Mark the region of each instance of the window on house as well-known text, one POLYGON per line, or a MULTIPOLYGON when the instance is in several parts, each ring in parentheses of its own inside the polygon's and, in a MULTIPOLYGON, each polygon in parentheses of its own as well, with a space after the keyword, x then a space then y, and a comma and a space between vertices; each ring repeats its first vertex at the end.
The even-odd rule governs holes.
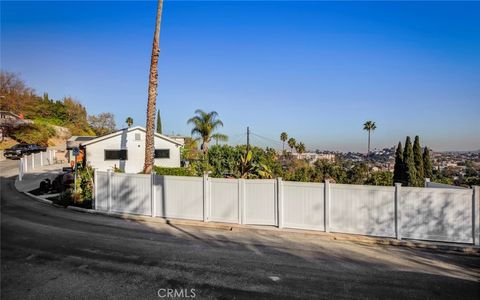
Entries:
POLYGON ((168 149, 155 149, 154 156, 154 158, 170 158, 170 150, 168 149))
POLYGON ((141 139, 141 134, 139 133, 135 133, 135 141, 140 141, 141 139))
POLYGON ((127 150, 105 150, 105 160, 126 160, 128 159, 127 150))

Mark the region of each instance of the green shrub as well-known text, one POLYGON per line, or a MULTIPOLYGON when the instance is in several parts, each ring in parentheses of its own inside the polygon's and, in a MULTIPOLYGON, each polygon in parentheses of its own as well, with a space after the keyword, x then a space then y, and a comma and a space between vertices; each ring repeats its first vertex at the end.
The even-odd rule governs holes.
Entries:
POLYGON ((195 172, 188 168, 180 168, 182 167, 176 168, 170 168, 166 167, 154 166, 154 170, 156 174, 161 175, 181 176, 196 176, 195 172))
POLYGON ((70 189, 66 189, 64 192, 60 193, 60 195, 54 199, 53 200, 54 203, 65 207, 73 204, 72 193, 72 189, 68 188, 70 189))
POLYGON ((17 127, 13 131, 11 135, 16 140, 22 143, 37 144, 43 146, 48 146, 48 139, 55 135, 55 130, 50 126, 42 124, 26 124, 17 127))
POLYGON ((371 173, 365 184, 369 185, 384 186, 391 186, 394 184, 393 179, 393 173, 388 171, 377 171, 371 173))

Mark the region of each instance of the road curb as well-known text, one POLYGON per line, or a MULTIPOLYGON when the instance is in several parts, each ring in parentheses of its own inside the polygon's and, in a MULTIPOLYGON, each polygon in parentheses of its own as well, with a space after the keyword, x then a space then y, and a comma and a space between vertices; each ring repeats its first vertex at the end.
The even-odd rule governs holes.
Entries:
POLYGON ((23 192, 23 193, 39 202, 46 204, 53 205, 57 205, 53 203, 53 201, 42 198, 32 194, 28 192, 23 192))
POLYGON ((295 235, 311 236, 320 237, 331 240, 352 242, 365 245, 385 245, 398 246, 413 249, 420 249, 446 253, 476 256, 480 256, 480 248, 472 245, 459 245, 443 243, 423 241, 403 240, 398 240, 390 238, 374 237, 350 234, 334 233, 296 229, 281 229, 274 227, 267 227, 261 228, 249 225, 235 224, 215 223, 199 221, 175 219, 165 219, 163 218, 112 212, 105 212, 73 206, 64 207, 56 204, 49 200, 43 199, 25 191, 24 194, 41 203, 78 212, 107 216, 126 220, 183 226, 188 226, 239 232, 243 231, 256 232, 262 234, 273 234, 282 236, 295 235))

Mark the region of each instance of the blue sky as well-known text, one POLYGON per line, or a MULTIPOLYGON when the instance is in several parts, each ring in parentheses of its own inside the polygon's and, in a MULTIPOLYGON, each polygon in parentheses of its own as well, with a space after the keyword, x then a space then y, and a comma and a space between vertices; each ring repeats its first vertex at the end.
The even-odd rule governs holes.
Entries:
MULTIPOLYGON (((373 147, 378 148, 395 144, 407 135, 420 135, 423 143, 437 150, 480 150, 479 118, 480 103, 480 3, 414 2, 195 2, 167 1, 164 5, 159 68, 159 95, 156 104, 161 110, 165 133, 188 134, 191 128, 186 122, 197 108, 217 111, 225 124, 222 131, 231 136, 230 143, 241 142, 247 125, 255 134, 277 140, 281 130, 305 143, 308 149, 318 149, 366 151, 367 134, 361 128, 365 120, 374 120, 378 127, 373 136, 373 147)), ((156 5, 156 1, 50 2, 1 1, 1 70, 16 72, 39 93, 47 91, 54 100, 70 95, 83 103, 91 115, 106 111, 115 113, 118 127, 122 127, 127 116, 131 116, 137 125, 144 126, 147 95, 147 84, 156 5)), ((254 136, 252 140, 256 145, 278 147, 278 143, 254 136)))

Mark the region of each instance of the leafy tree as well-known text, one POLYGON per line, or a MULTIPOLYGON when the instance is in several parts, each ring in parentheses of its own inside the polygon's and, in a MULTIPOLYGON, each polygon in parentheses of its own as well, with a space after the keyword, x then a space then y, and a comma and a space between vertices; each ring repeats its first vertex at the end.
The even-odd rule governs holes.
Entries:
POLYGON ((465 164, 466 169, 465 170, 465 176, 468 177, 476 177, 478 173, 476 169, 475 170, 474 165, 472 161, 466 161, 465 164))
POLYGON ((363 129, 367 131, 368 131, 368 151, 367 155, 371 154, 370 153, 370 148, 371 136, 371 132, 375 130, 376 129, 376 125, 375 122, 372 121, 368 121, 364 123, 364 125, 363 129))
POLYGON ((91 128, 92 128, 96 135, 100 136, 108 134, 114 132, 116 129, 116 125, 115 121, 114 116, 112 113, 108 113, 104 112, 105 113, 102 113, 97 116, 93 115, 88 117, 89 123, 91 128))
POLYGON ((329 160, 322 159, 318 160, 314 163, 314 168, 316 172, 316 180, 321 182, 327 179, 331 180, 337 183, 348 183, 348 178, 347 169, 342 166, 341 164, 329 161, 329 160))
POLYGON ((354 184, 363 184, 367 181, 368 177, 368 173, 369 169, 367 164, 363 162, 357 164, 355 164, 353 168, 349 170, 348 170, 347 174, 349 182, 347 183, 354 184))
POLYGON ((426 147, 425 147, 423 152, 423 156, 424 174, 425 178, 428 178, 433 179, 433 171, 432 162, 430 156, 430 150, 426 147))
POLYGON ((394 182, 393 181, 393 174, 389 171, 375 171, 377 172, 372 172, 366 182, 366 184, 370 185, 383 186, 392 186, 394 182))
POLYGON ((158 0, 155 29, 154 34, 152 49, 150 69, 148 93, 147 110, 146 135, 145 148, 145 159, 143 173, 150 174, 154 164, 154 126, 156 102, 158 81, 158 63, 160 48, 159 50, 160 29, 163 4, 163 0, 158 0))
POLYGON ((181 149, 181 159, 184 161, 190 161, 199 159, 200 154, 198 150, 197 141, 194 139, 190 138, 186 138, 184 144, 184 145, 181 149))
POLYGON ((191 132, 192 135, 198 135, 197 139, 201 141, 201 149, 204 153, 208 153, 208 145, 211 141, 212 138, 223 141, 229 140, 226 135, 218 133, 214 133, 219 127, 223 127, 223 123, 218 117, 218 113, 214 111, 207 113, 202 110, 198 109, 195 112, 196 116, 193 117, 186 122, 189 124, 193 124, 194 126, 191 132))
POLYGON ((2 98, 0 102, 0 110, 11 111, 17 114, 24 113, 27 106, 32 106, 35 101, 33 96, 34 90, 26 86, 25 82, 15 73, 0 71, 0 94, 2 98))
POLYGON ((393 182, 395 183, 399 183, 406 184, 405 175, 405 170, 403 158, 403 151, 401 142, 399 142, 396 150, 395 157, 395 162, 393 178, 393 182))
POLYGON ((414 154, 414 159, 417 177, 417 186, 423 186, 424 184, 424 168, 423 161, 422 150, 419 139, 419 136, 417 135, 414 140, 413 150, 414 154))
POLYGON ((405 144, 404 156, 403 158, 404 166, 405 180, 405 184, 408 186, 416 186, 417 184, 417 177, 415 165, 414 155, 410 137, 408 136, 407 136, 405 144))
POLYGON ((65 106, 66 114, 67 118, 65 126, 70 129, 72 135, 94 135, 94 132, 90 129, 87 118, 87 113, 85 107, 79 102, 69 97, 62 99, 65 106))
POLYGON ((207 160, 210 166, 212 166, 212 177, 223 177, 227 175, 238 174, 238 163, 240 160, 242 154, 240 152, 237 148, 227 145, 213 145, 209 150, 207 156, 207 160))
POLYGON ((293 152, 293 150, 296 146, 296 142, 295 138, 290 138, 288 141, 288 145, 291 149, 291 152, 293 152))
POLYGON ((295 148, 297 152, 297 153, 301 154, 305 152, 306 151, 305 144, 304 146, 303 142, 301 142, 295 146, 295 148))
POLYGON ((125 122, 129 128, 130 127, 131 127, 133 123, 133 118, 129 117, 128 116, 125 122))
POLYGON ((286 132, 282 132, 280 136, 280 140, 282 141, 282 150, 284 153, 285 149, 285 143, 288 139, 288 134, 286 132))
POLYGON ((156 132, 160 134, 162 134, 162 125, 160 113, 160 110, 157 110, 157 117, 156 132))

